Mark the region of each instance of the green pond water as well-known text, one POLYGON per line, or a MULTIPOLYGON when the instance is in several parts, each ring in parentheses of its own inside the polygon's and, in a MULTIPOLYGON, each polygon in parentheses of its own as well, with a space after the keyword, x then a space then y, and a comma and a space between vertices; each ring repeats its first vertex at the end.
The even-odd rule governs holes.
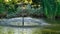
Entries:
MULTIPOLYGON (((27 28, 21 28, 21 27, 9 27, 9 26, 0 26, 0 34, 60 34, 60 21, 59 20, 40 19, 40 21, 38 19, 35 19, 35 18, 32 19, 33 18, 27 17, 27 18, 26 17, 24 22, 24 26, 36 26, 36 25, 40 25, 41 27, 32 27, 32 28, 28 27, 27 28), (41 23, 40 22, 42 22, 42 25, 40 25, 41 23), (36 24, 35 22, 37 22, 36 24), (34 22, 34 21, 36 21, 34 22), (32 21, 31 21, 32 20, 32 21), (38 21, 38 22, 37 21, 38 21), (44 21, 44 22, 43 22, 44 21), (28 23, 29 22, 29 23, 28 23), (31 22, 32 22, 32 23, 31 22), (38 22, 39 22, 39 23, 38 22), (39 24, 40 23, 40 24, 39 24), (47 24, 48 23, 48 24, 47 24)), ((11 25, 12 24, 12 25, 18 25, 18 26, 21 26, 22 25, 22 22, 21 21, 22 18, 2 19, 2 20, 0 20, 1 25, 2 24, 5 25, 5 24, 8 24, 11 25), (6 21, 7 23, 5 23, 6 21), (3 21, 2 21, 3 20, 3 21), (5 24, 4 23, 5 23, 5 24)))

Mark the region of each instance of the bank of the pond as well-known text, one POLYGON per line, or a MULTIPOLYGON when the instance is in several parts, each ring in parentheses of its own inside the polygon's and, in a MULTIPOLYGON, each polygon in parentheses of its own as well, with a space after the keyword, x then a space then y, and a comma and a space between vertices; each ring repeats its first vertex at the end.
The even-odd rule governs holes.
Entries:
POLYGON ((60 23, 59 25, 53 24, 52 25, 48 27, 49 26, 45 26, 44 29, 50 29, 56 31, 60 31, 60 23))
POLYGON ((44 18, 44 19, 47 23, 54 24, 60 24, 60 19, 50 19, 44 18))

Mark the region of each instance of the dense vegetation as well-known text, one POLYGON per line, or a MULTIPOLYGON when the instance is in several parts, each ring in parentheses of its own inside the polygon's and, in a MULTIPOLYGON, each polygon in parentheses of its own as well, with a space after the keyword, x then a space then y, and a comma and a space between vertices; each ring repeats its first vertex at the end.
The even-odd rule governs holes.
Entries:
POLYGON ((21 5, 20 7, 20 4, 18 3, 23 2, 24 5, 27 5, 23 7, 25 7, 25 10, 24 10, 27 15, 28 13, 27 17, 28 16, 41 17, 46 17, 50 19, 50 18, 53 19, 51 18, 55 19, 56 17, 60 17, 60 0, 37 0, 39 1, 35 0, 32 0, 32 3, 24 3, 23 0, 12 0, 4 1, 6 0, 2 1, 4 0, 0 0, 0 18, 3 17, 11 17, 15 16, 13 17, 20 16, 21 16, 23 10, 21 5))
POLYGON ((59 7, 60 3, 59 0, 43 0, 43 4, 44 14, 49 18, 55 18, 56 16, 60 17, 60 8, 59 10, 60 6, 59 7))

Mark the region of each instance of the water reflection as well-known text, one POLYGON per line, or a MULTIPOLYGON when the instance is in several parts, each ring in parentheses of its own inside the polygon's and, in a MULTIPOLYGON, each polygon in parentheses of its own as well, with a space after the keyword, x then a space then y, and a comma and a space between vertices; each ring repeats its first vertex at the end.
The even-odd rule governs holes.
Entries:
POLYGON ((37 34, 39 32, 41 33, 41 29, 39 28, 19 28, 10 27, 6 27, 0 26, 0 34, 32 34, 36 33, 37 34), (39 29, 39 31, 37 30, 39 29))
POLYGON ((60 24, 59 23, 60 23, 60 21, 58 21, 57 20, 55 21, 55 20, 52 20, 52 21, 48 20, 45 19, 46 21, 44 21, 43 19, 36 19, 36 18, 26 17, 24 18, 24 26, 28 26, 28 27, 22 27, 21 25, 22 25, 22 17, 19 17, 19 18, 12 18, 12 19, 2 19, 2 20, 0 20, 0 25, 4 25, 4 26, 0 26, 0 34, 55 34, 56 33, 56 34, 60 34, 60 24), (13 26, 12 25, 15 25, 13 27, 9 27, 9 26, 7 27, 7 25, 13 26), (21 26, 21 27, 17 28, 16 26, 21 26), (34 27, 29 27, 29 26, 34 26, 34 27), (39 25, 39 28, 36 26, 39 25), (48 25, 50 25, 48 26, 48 25), (50 24, 49 24, 50 23, 50 24), (5 25, 6 25, 6 26, 5 25), (14 27, 15 26, 15 27, 14 27), (41 27, 40 26, 41 26, 41 27), (22 28, 21 28, 22 27, 22 28))
MULTIPOLYGON (((32 26, 30 25, 34 26, 38 25, 42 26, 45 25, 43 26, 47 25, 51 25, 47 23, 43 20, 42 19, 38 19, 29 17, 24 17, 24 26, 32 26)), ((1 24, 4 25, 12 25, 21 26, 22 24, 22 17, 20 17, 18 18, 7 19, 2 19, 0 23, 1 26, 1 24)))

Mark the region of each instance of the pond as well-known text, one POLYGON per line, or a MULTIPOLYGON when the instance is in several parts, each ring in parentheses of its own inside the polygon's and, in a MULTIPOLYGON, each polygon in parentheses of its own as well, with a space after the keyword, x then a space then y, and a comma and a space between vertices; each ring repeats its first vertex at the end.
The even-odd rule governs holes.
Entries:
POLYGON ((59 29, 60 25, 59 23, 60 21, 58 22, 57 20, 55 21, 56 20, 52 21, 51 21, 47 19, 41 19, 43 18, 40 19, 28 17, 24 17, 24 26, 22 26, 22 20, 23 18, 22 17, 18 17, 18 18, 4 19, 0 19, 0 34, 60 34, 60 27, 59 29), (54 22, 55 22, 55 23, 51 23, 54 22), (57 25, 56 23, 57 22, 57 25))

